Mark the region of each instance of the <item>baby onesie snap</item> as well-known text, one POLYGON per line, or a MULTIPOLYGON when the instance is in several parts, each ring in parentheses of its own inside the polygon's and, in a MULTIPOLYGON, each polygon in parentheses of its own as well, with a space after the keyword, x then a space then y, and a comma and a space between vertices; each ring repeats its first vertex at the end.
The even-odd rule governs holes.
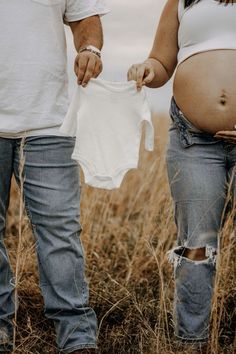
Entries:
POLYGON ((152 151, 154 147, 154 131, 152 122, 150 108, 147 99, 145 90, 137 91, 136 84, 134 81, 124 82, 111 82, 100 79, 91 79, 86 87, 77 86, 73 95, 68 111, 59 131, 71 136, 76 136, 74 150, 71 157, 79 163, 83 171, 86 183, 91 186, 99 188, 110 189, 119 188, 126 172, 131 169, 138 167, 140 145, 142 129, 142 122, 145 122, 145 147, 147 151, 152 151))

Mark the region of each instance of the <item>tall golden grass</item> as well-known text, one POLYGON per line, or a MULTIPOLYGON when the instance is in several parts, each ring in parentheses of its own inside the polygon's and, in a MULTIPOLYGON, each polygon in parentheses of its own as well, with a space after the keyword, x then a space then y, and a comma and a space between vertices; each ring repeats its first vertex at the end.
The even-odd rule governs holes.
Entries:
MULTIPOLYGON (((167 261, 166 252, 175 245, 176 231, 173 218, 173 211, 167 179, 165 164, 165 150, 167 138, 168 120, 163 116, 154 119, 156 132, 155 141, 155 151, 151 153, 144 151, 143 141, 140 150, 139 168, 128 172, 120 189, 111 191, 95 189, 82 184, 81 213, 83 231, 81 236, 86 254, 86 273, 90 288, 90 304, 95 309, 99 321, 98 336, 99 353, 104 354, 147 354, 196 353, 196 351, 178 349, 174 339, 172 317, 173 283, 172 265, 167 261)), ((6 234, 6 242, 13 268, 16 272, 16 283, 19 306, 18 312, 15 317, 15 346, 14 353, 29 354, 57 353, 53 323, 43 316, 43 301, 38 284, 38 272, 33 238, 26 214, 22 214, 22 189, 17 188, 13 179, 6 234)), ((236 243, 233 228, 233 216, 229 215, 221 236, 221 250, 218 260, 216 283, 212 309, 211 336, 208 347, 208 353, 236 353, 236 335, 235 331, 236 313, 236 243)))

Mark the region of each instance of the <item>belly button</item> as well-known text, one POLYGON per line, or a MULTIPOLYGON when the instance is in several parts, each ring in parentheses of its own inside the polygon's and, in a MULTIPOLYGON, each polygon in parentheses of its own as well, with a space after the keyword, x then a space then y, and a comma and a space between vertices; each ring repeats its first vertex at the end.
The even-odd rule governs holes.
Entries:
POLYGON ((222 98, 221 97, 220 102, 223 106, 224 105, 226 104, 226 100, 222 98))
POLYGON ((223 106, 224 105, 226 104, 226 95, 223 89, 221 96, 220 97, 220 102, 223 106))

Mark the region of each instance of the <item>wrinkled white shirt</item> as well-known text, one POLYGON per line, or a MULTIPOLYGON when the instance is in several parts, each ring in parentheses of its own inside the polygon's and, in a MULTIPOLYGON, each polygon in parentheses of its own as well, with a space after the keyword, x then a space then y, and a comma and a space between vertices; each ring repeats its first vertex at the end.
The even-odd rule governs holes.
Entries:
POLYGON ((14 137, 38 135, 61 135, 59 128, 66 114, 68 107, 68 87, 66 41, 63 21, 72 22, 97 14, 102 15, 108 12, 103 0, 0 0, 0 7, 0 125, 0 136, 14 137))

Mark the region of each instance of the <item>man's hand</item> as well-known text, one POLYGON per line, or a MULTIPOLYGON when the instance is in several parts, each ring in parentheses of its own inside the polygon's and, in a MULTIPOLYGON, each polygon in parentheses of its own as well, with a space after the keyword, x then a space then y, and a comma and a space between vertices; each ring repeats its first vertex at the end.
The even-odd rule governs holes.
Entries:
POLYGON ((217 138, 227 141, 231 143, 235 143, 236 145, 236 131, 221 131, 217 132, 214 136, 216 138, 217 138))
POLYGON ((101 73, 102 69, 102 64, 101 60, 98 55, 95 54, 88 50, 84 50, 80 52, 81 48, 85 48, 87 46, 92 46, 96 48, 100 51, 102 47, 103 43, 103 35, 101 21, 99 15, 94 15, 78 21, 70 22, 69 25, 71 28, 73 35, 74 42, 75 48, 78 54, 75 59, 74 66, 74 71, 77 77, 78 84, 85 87, 91 78, 95 78, 101 73))
POLYGON ((88 51, 83 51, 76 56, 74 66, 74 71, 77 77, 77 83, 82 86, 85 87, 91 78, 95 78, 101 73, 102 69, 102 62, 100 58, 96 55, 88 51))

